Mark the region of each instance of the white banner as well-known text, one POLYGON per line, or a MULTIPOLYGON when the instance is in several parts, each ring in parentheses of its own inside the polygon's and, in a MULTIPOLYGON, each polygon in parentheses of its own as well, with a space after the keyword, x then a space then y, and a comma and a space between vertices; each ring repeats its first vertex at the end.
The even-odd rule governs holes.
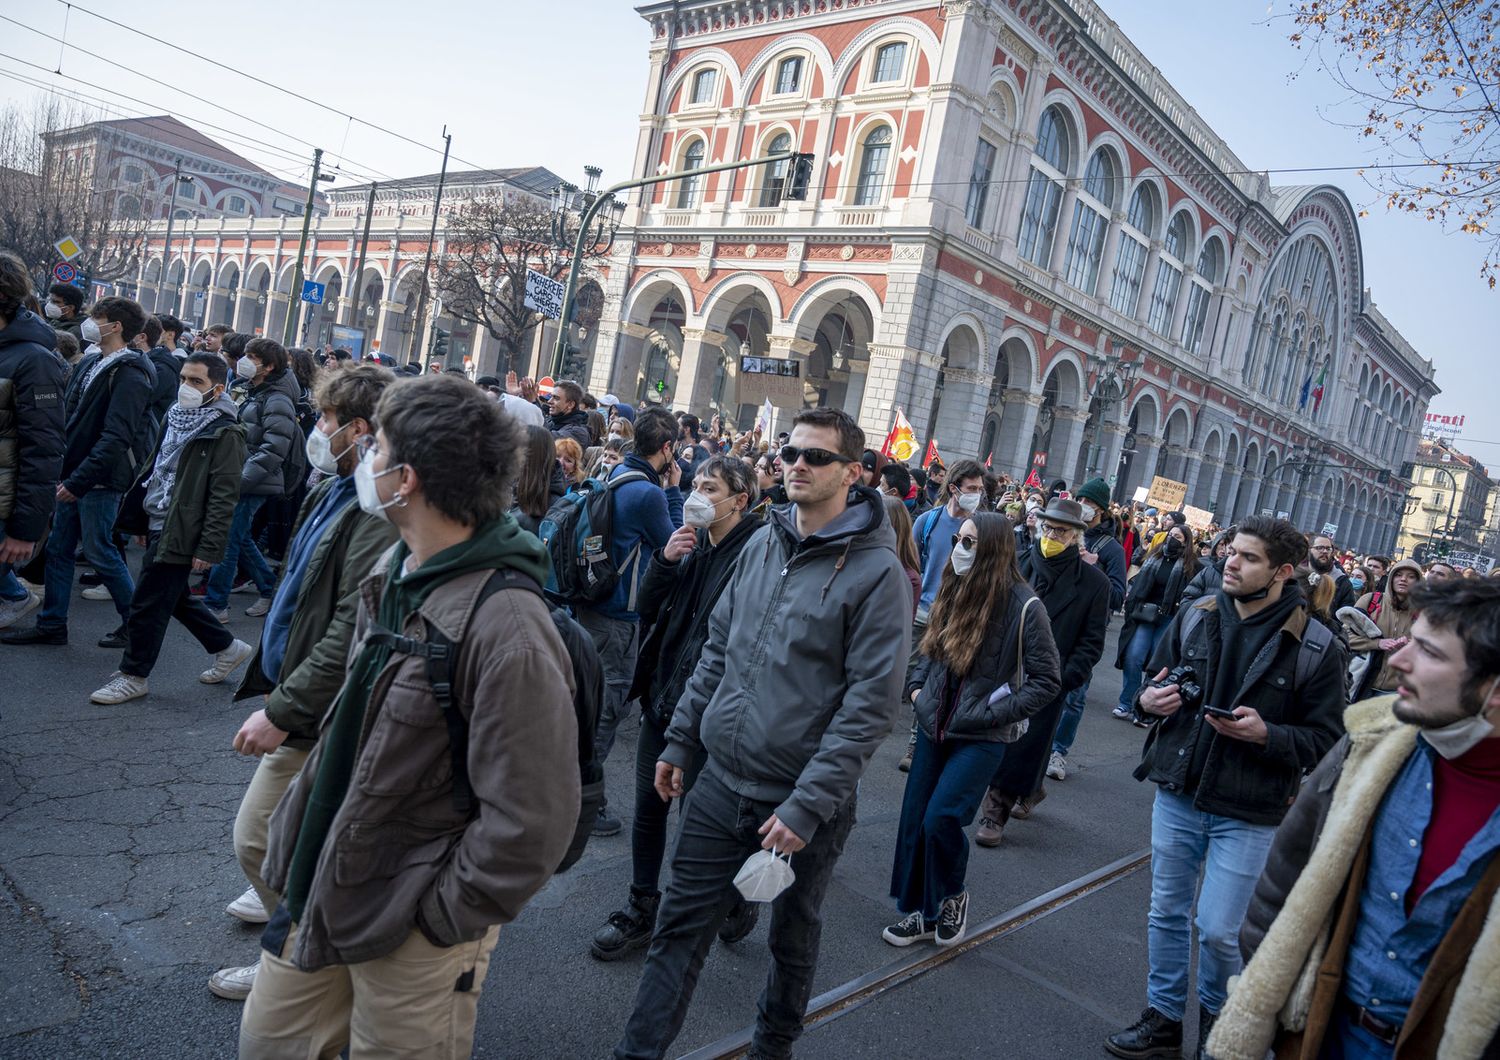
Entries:
POLYGON ((526 279, 525 306, 540 313, 548 319, 561 319, 565 289, 565 284, 528 269, 526 279))

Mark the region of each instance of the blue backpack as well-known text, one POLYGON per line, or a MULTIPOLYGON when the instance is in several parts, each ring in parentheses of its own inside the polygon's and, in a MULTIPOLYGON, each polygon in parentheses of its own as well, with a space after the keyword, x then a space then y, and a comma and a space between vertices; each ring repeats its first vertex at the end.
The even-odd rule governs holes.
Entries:
MULTIPOLYGON (((539 524, 537 535, 550 555, 551 568, 546 587, 547 596, 567 605, 598 605, 612 596, 619 581, 620 571, 609 552, 613 536, 613 494, 618 487, 630 482, 647 481, 648 477, 640 471, 628 471, 610 480, 588 479, 554 502, 539 524)), ((623 561, 627 567, 633 563, 639 551, 639 544, 623 561)))

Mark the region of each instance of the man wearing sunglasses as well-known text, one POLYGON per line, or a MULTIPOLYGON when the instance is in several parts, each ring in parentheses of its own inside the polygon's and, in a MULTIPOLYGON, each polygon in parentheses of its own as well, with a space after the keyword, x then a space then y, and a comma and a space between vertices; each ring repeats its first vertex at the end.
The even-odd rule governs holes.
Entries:
POLYGON ((820 905, 854 819, 855 785, 896 716, 908 650, 912 589, 895 551, 895 538, 878 493, 857 486, 865 435, 846 413, 832 408, 800 412, 781 457, 790 504, 772 508, 767 523, 745 544, 733 576, 714 609, 702 657, 675 710, 656 769, 656 790, 666 800, 683 794, 683 770, 706 750, 707 760, 686 802, 670 876, 629 1024, 613 1055, 618 1058, 661 1057, 678 1034, 713 935, 733 902, 732 882, 748 857, 763 848, 789 856, 795 880, 775 898, 769 939, 774 965, 761 1001, 750 1056, 790 1056, 811 993, 821 926, 820 905))

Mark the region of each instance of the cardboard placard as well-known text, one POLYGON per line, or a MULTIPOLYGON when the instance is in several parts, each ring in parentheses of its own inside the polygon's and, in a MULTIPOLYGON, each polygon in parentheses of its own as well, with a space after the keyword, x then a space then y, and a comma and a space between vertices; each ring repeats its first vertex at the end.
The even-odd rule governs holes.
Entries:
POLYGON ((1155 507, 1162 511, 1174 511, 1183 509, 1187 491, 1186 483, 1168 479, 1161 476, 1154 476, 1147 497, 1147 507, 1155 507))
POLYGON ((1208 529, 1214 523, 1214 515, 1211 511, 1188 505, 1184 505, 1181 509, 1186 519, 1188 526, 1195 531, 1202 532, 1208 529))

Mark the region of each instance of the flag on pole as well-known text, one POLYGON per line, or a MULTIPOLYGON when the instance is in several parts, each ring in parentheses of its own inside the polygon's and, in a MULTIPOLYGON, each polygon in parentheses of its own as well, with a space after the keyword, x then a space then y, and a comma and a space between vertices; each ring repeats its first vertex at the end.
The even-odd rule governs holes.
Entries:
POLYGON ((930 439, 921 465, 924 470, 929 468, 934 462, 941 466, 945 466, 941 458, 934 439, 930 439))
POLYGON ((1024 485, 1029 488, 1035 488, 1039 489, 1043 488, 1043 484, 1039 477, 1037 469, 1033 467, 1024 482, 1024 485))
POLYGON ((763 437, 768 436, 771 429, 774 416, 774 409, 771 400, 768 396, 757 416, 755 427, 761 431, 763 437))
POLYGON ((1324 396, 1327 370, 1327 364, 1325 360, 1318 378, 1314 386, 1312 394, 1313 400, 1313 416, 1317 415, 1324 396))
POLYGON ((987 469, 991 469, 992 463, 992 453, 987 455, 984 467, 987 469))
POLYGON ((1312 372, 1310 368, 1300 390, 1299 398, 1297 407, 1299 411, 1303 410, 1308 402, 1313 381, 1312 372))
POLYGON ((903 463, 917 453, 917 445, 913 429, 904 416, 902 410, 898 408, 895 413, 895 421, 885 440, 881 454, 893 458, 903 463))

